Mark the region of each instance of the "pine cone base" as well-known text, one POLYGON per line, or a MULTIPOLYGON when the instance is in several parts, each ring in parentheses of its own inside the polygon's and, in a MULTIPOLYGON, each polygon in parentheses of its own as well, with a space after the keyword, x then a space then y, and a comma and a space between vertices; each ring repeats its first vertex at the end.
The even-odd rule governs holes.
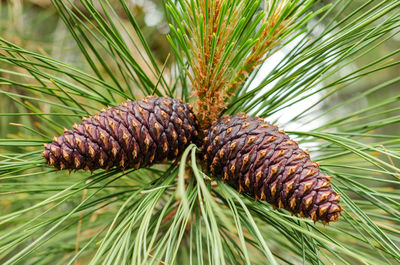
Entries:
POLYGON ((342 209, 340 205, 340 195, 333 190, 330 184, 331 177, 320 171, 319 165, 311 160, 308 153, 299 148, 298 144, 292 140, 283 131, 259 118, 251 117, 241 114, 231 116, 225 116, 212 125, 207 132, 202 149, 204 158, 205 168, 210 172, 242 193, 246 193, 258 200, 265 200, 277 208, 283 208, 294 214, 298 214, 302 217, 311 217, 314 222, 321 220, 324 224, 338 220, 342 209))

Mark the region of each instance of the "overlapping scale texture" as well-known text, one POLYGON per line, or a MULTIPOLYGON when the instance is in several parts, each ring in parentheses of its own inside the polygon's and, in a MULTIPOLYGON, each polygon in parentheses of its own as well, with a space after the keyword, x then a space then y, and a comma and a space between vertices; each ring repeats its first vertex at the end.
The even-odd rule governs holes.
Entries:
POLYGON ((64 136, 55 137, 52 143, 45 145, 45 150, 42 154, 47 163, 58 169, 67 169, 74 170, 83 169, 92 171, 101 168, 108 170, 109 168, 116 167, 123 169, 128 168, 138 168, 150 165, 154 163, 175 159, 181 154, 190 143, 194 142, 198 135, 198 122, 189 105, 177 99, 149 97, 143 100, 133 102, 129 101, 88 118, 84 118, 81 124, 75 124, 72 130, 65 130, 64 136))
POLYGON ((235 188, 241 193, 246 193, 252 196, 257 200, 265 200, 278 208, 283 208, 294 214, 299 214, 303 217, 310 217, 315 221, 321 220, 324 224, 338 220, 342 209, 340 205, 340 195, 333 191, 330 184, 330 177, 319 170, 319 165, 311 160, 308 153, 299 148, 298 144, 292 140, 283 131, 259 118, 251 117, 241 114, 233 116, 225 116, 217 121, 208 131, 204 140, 203 151, 206 167, 213 175, 221 177, 225 183, 229 184, 235 188))

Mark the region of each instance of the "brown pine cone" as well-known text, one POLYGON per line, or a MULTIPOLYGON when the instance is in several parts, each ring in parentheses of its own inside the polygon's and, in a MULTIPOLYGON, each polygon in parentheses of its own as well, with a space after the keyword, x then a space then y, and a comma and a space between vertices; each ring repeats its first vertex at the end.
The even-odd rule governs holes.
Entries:
POLYGON ((65 130, 64 136, 55 137, 52 143, 45 145, 45 150, 42 154, 48 164, 52 165, 57 169, 64 169, 75 170, 79 169, 92 170, 103 168, 107 170, 115 166, 122 169, 129 168, 138 168, 177 158, 190 143, 194 142, 198 134, 198 122, 190 106, 179 100, 164 98, 149 97, 135 102, 130 101, 103 111, 99 114, 88 118, 83 118, 83 122, 79 125, 75 124, 72 130, 65 130))
POLYGON ((218 120, 208 131, 204 140, 203 150, 205 166, 213 175, 222 177, 223 181, 231 185, 241 193, 246 193, 252 196, 257 200, 265 200, 278 208, 283 208, 294 214, 298 214, 302 217, 311 217, 313 221, 321 220, 324 224, 338 220, 342 209, 339 203, 341 196, 331 189, 330 181, 331 177, 320 171, 319 165, 311 160, 308 153, 299 148, 298 144, 294 141, 282 130, 265 122, 261 119, 240 114, 233 116, 226 116, 218 120))

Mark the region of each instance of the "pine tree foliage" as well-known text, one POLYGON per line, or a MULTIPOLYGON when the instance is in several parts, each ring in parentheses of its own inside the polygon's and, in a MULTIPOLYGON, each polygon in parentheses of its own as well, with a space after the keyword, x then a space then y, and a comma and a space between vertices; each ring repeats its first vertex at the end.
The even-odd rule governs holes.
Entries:
POLYGON ((398 264, 400 260, 400 145, 398 132, 387 130, 399 124, 399 76, 376 85, 371 81, 400 64, 400 48, 390 48, 385 55, 374 57, 375 51, 397 36, 400 30, 400 2, 391 0, 367 0, 356 6, 352 0, 325 1, 307 0, 278 1, 222 0, 164 0, 165 16, 170 24, 169 42, 172 50, 171 56, 161 63, 156 60, 135 18, 129 1, 52 0, 53 5, 80 50, 79 60, 85 64, 75 65, 52 58, 43 51, 36 52, 6 38, 0 37, 0 95, 14 106, 14 111, 1 113, 1 119, 17 128, 0 140, 0 264, 11 264, 398 264), (284 209, 276 210, 269 204, 238 192, 218 179, 213 179, 201 167, 200 146, 190 144, 179 159, 148 168, 86 172, 57 172, 46 164, 41 155, 44 145, 83 118, 97 113, 103 108, 116 106, 128 99, 141 99, 149 95, 168 96, 195 104, 197 113, 209 113, 200 117, 204 127, 221 114, 231 115, 242 112, 278 123, 281 128, 296 128, 285 132, 299 142, 300 147, 308 147, 312 159, 320 163, 321 170, 332 177, 332 188, 341 195, 342 212, 340 221, 327 225, 293 215, 284 209), (330 104, 337 94, 346 92, 351 95, 338 103, 330 104), (286 54, 276 64, 273 57, 278 51, 286 54), (372 84, 360 93, 356 93, 365 80, 372 84), (363 102, 366 96, 376 97, 375 103, 363 102), (389 88, 393 90, 389 97, 378 97, 389 88), (352 107, 357 104, 361 107, 354 111, 352 107))

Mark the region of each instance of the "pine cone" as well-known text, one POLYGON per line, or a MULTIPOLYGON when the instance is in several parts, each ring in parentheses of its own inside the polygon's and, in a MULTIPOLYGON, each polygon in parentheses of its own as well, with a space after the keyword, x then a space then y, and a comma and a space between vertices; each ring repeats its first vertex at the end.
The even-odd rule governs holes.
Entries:
POLYGON ((194 142, 198 134, 198 122, 189 105, 175 99, 149 97, 143 100, 134 102, 130 101, 103 111, 99 114, 88 118, 83 118, 83 122, 79 125, 75 124, 72 130, 65 130, 64 136, 55 137, 52 143, 45 145, 45 150, 42 154, 46 161, 57 169, 83 169, 92 171, 101 168, 108 169, 115 166, 122 169, 129 168, 138 168, 177 158, 190 143, 194 142))
POLYGON ((277 208, 283 208, 294 214, 298 214, 302 217, 311 217, 314 222, 321 220, 324 224, 338 220, 342 209, 339 204, 340 195, 333 191, 330 185, 330 177, 320 171, 319 165, 311 160, 308 153, 299 148, 298 144, 294 141, 282 130, 265 122, 261 119, 240 114, 233 116, 226 116, 217 121, 208 131, 204 140, 203 150, 205 166, 213 175, 222 177, 223 181, 231 185, 241 193, 246 193, 252 196, 257 200, 265 200, 277 208))

